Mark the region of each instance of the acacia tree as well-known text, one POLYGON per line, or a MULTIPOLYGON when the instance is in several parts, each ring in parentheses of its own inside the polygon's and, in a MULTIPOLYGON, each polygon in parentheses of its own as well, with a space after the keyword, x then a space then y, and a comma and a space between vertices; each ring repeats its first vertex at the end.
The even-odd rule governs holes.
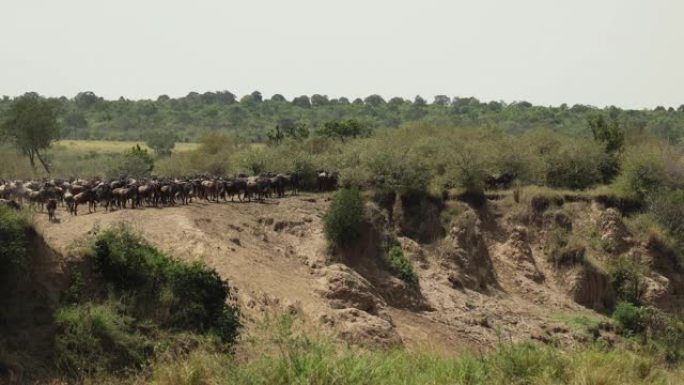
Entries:
POLYGON ((170 155, 175 145, 177 138, 175 134, 171 133, 163 132, 159 130, 148 133, 146 139, 146 143, 149 147, 153 149, 158 156, 163 156, 170 155))
POLYGON ((27 93, 13 101, 6 113, 6 118, 2 125, 4 133, 24 155, 28 157, 31 165, 34 169, 36 158, 40 161, 46 172, 50 173, 49 165, 41 152, 49 148, 52 142, 58 140, 60 136, 60 131, 57 119, 57 110, 53 102, 42 97, 36 93, 27 93))

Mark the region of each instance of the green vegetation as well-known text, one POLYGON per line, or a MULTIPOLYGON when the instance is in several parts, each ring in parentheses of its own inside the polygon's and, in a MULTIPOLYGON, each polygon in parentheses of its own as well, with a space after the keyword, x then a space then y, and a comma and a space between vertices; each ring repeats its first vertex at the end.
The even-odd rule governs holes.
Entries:
MULTIPOLYGON (((191 92, 183 97, 173 98, 162 94, 155 100, 131 100, 123 98, 108 101, 86 90, 70 98, 65 97, 48 99, 56 105, 65 138, 74 139, 145 140, 149 132, 160 131, 177 136, 181 142, 197 140, 209 130, 238 135, 250 141, 265 142, 269 134, 277 125, 284 131, 294 127, 305 127, 312 133, 324 128, 326 122, 356 121, 368 128, 394 128, 417 124, 435 127, 455 127, 468 128, 484 124, 503 132, 519 134, 530 129, 544 127, 576 135, 585 131, 590 119, 598 129, 597 138, 605 142, 607 149, 613 147, 616 137, 612 136, 610 128, 617 122, 627 135, 646 130, 671 143, 677 143, 683 134, 684 105, 677 109, 660 107, 650 110, 623 110, 612 106, 601 109, 583 105, 547 107, 533 105, 525 101, 506 103, 494 101, 486 102, 470 97, 449 97, 437 94, 431 104, 418 95, 413 101, 395 97, 386 100, 377 94, 351 101, 344 97, 332 99, 320 94, 298 96, 288 100, 278 93, 267 99, 258 91, 240 97, 228 91, 204 92, 191 92)), ((0 100, 0 115, 8 109, 13 100, 7 97, 0 100)))
POLYGON ((150 318, 162 326, 202 333, 213 332, 225 342, 230 343, 234 341, 239 327, 237 309, 226 304, 230 294, 230 288, 215 271, 208 268, 199 262, 188 265, 171 259, 133 234, 127 228, 118 228, 102 232, 95 242, 92 258, 94 271, 99 274, 105 283, 112 285, 118 294, 125 297, 141 318, 150 318))
POLYGON ((467 384, 471 385, 538 384, 602 384, 606 385, 655 384, 675 384, 683 373, 679 370, 668 370, 658 357, 643 352, 624 349, 606 349, 599 346, 565 352, 553 347, 528 344, 502 344, 492 352, 484 354, 465 354, 457 358, 447 358, 425 353, 414 353, 401 350, 369 351, 335 344, 331 339, 323 336, 299 335, 292 330, 292 323, 275 320, 276 325, 270 324, 259 329, 267 335, 254 340, 246 353, 253 358, 245 362, 237 362, 229 357, 209 351, 198 350, 182 361, 171 357, 155 366, 150 379, 140 379, 137 383, 151 383, 159 385, 177 385, 210 383, 231 384, 405 384, 467 384))
POLYGON ((324 218, 325 226, 324 228, 326 237, 331 246, 342 248, 351 244, 359 239, 362 234, 362 227, 364 223, 364 205, 363 198, 357 189, 342 189, 336 193, 324 218))
POLYGON ((399 246, 392 246, 387 253, 387 261, 393 273, 412 287, 417 288, 419 283, 418 277, 414 270, 410 260, 405 256, 401 247, 399 246))
POLYGON ((110 178, 128 177, 139 178, 150 176, 154 166, 154 158, 149 154, 147 150, 142 148, 138 144, 127 151, 110 163, 109 167, 106 171, 105 175, 110 178))
POLYGON ((0 205, 0 279, 4 274, 24 270, 28 267, 28 241, 27 232, 29 229, 27 217, 25 213, 14 210, 4 206, 0 205))
POLYGON ((104 373, 124 373, 141 369, 154 348, 154 342, 151 338, 140 333, 134 326, 134 320, 122 312, 117 303, 108 303, 100 305, 89 304, 79 306, 71 306, 60 308, 55 315, 55 322, 59 330, 55 342, 55 352, 56 366, 70 376, 76 377, 86 375, 92 375, 104 373))
POLYGON ((644 268, 635 257, 623 255, 612 261, 609 267, 609 272, 611 276, 611 282, 617 294, 619 300, 625 301, 637 305, 641 303, 642 285, 641 278, 644 268))
POLYGON ((31 166, 35 169, 35 160, 39 160, 46 172, 50 172, 49 163, 41 153, 49 147, 53 141, 59 139, 60 130, 57 119, 57 102, 53 100, 47 100, 34 93, 28 93, 11 101, 5 112, 1 127, 5 134, 20 152, 29 158, 31 166))
MULTIPOLYGON (((118 227, 100 232, 88 247, 83 263, 74 267, 69 287, 61 293, 59 306, 52 317, 42 321, 41 327, 51 333, 36 336, 35 344, 40 347, 39 353, 21 350, 20 337, 5 334, 4 315, 0 313, 0 368, 10 367, 23 369, 35 376, 42 375, 53 378, 68 378, 68 383, 96 382, 139 375, 153 361, 165 355, 171 354, 180 357, 200 346, 228 355, 241 327, 237 306, 232 305, 231 290, 227 283, 213 270, 198 262, 187 264, 170 258, 124 227, 118 227)), ((12 273, 5 269, 7 261, 18 266, 27 258, 25 219, 0 207, 0 248, 3 273, 12 273), (14 237, 13 242, 5 242, 6 234, 14 237)), ((48 317, 42 309, 35 317, 48 317)))

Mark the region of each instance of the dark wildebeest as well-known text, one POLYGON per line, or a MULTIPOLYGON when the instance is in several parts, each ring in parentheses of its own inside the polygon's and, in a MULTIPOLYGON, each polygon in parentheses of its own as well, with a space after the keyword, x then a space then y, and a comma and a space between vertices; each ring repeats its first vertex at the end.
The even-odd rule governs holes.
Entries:
POLYGON ((319 171, 317 177, 318 187, 319 191, 331 191, 336 189, 338 181, 338 176, 337 172, 319 171))
POLYGON ((275 192, 278 198, 281 198, 285 196, 285 192, 287 181, 287 177, 283 174, 277 174, 277 175, 269 178, 270 186, 275 192))
POLYGON ((48 218, 51 223, 52 222, 56 220, 55 214, 57 206, 57 200, 53 198, 49 198, 46 204, 48 214, 48 218))
POLYGON ((300 187, 300 175, 296 172, 292 173, 285 174, 285 180, 287 185, 289 185, 293 195, 297 195, 300 187))
POLYGON ((92 189, 95 194, 95 199, 102 205, 104 205, 106 211, 110 211, 113 207, 113 203, 114 199, 113 195, 112 190, 109 184, 101 183, 92 189))
POLYGON ((71 205, 70 211, 72 215, 77 215, 78 205, 80 204, 87 203, 88 207, 89 213, 93 213, 91 209, 95 209, 96 203, 96 198, 95 194, 92 190, 88 189, 73 196, 73 202, 71 205))
POLYGON ((117 208, 124 208, 125 210, 128 201, 131 200, 131 208, 135 208, 138 201, 138 186, 129 186, 127 187, 117 188, 112 191, 113 197, 117 204, 117 208))

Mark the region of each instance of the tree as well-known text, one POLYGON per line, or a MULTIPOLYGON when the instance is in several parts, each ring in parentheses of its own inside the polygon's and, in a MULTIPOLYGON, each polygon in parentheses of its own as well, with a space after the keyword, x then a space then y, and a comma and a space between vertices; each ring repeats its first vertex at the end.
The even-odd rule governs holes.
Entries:
POLYGON ((448 96, 444 95, 437 95, 434 97, 434 101, 433 103, 434 105, 445 106, 449 105, 451 100, 450 99, 448 96))
POLYGON ((147 150, 142 148, 138 144, 128 151, 106 171, 107 177, 114 178, 129 177, 140 178, 149 176, 154 167, 154 160, 147 150))
POLYGON ((35 158, 39 160, 46 172, 50 173, 49 165, 41 152, 50 147, 51 143, 59 139, 60 135, 60 130, 57 120, 57 111, 52 102, 35 93, 27 93, 15 99, 6 113, 6 118, 3 124, 3 130, 6 136, 10 138, 21 152, 29 158, 31 166, 35 169, 35 158))
POLYGON ((367 96, 364 100, 365 104, 369 105, 373 107, 378 107, 383 105, 386 103, 382 96, 375 94, 367 96))
POLYGON ((602 143, 605 147, 606 153, 613 154, 622 150, 624 143, 624 133, 620 126, 618 119, 615 117, 611 118, 610 121, 606 120, 603 115, 598 115, 588 119, 588 125, 592 133, 595 140, 602 143))
POLYGON ((152 149, 153 149, 158 156, 170 155, 174 147, 177 140, 176 135, 158 130, 147 134, 146 144, 152 149))
POLYGON ((221 104, 225 104, 227 105, 232 104, 236 102, 236 97, 232 92, 225 90, 223 91, 218 91, 216 94, 217 99, 221 104))
POLYGON ((302 140, 308 138, 309 134, 309 131, 306 124, 296 122, 291 119, 281 119, 275 127, 267 135, 269 142, 276 144, 279 144, 286 138, 297 140, 302 140))
POLYGON ((324 124, 323 128, 317 131, 318 135, 325 136, 343 141, 350 138, 355 138, 366 135, 369 131, 359 122, 350 118, 350 120, 340 121, 329 121, 324 124))
POLYGON ((588 119, 588 124, 595 140, 603 145, 605 152, 608 156, 604 162, 600 165, 600 170, 604 182, 608 182, 614 178, 619 172, 618 154, 622 151, 624 144, 624 132, 621 128, 616 114, 608 121, 602 115, 598 115, 588 119))
POLYGON ((392 97, 388 102, 389 105, 393 107, 398 107, 404 104, 405 102, 406 101, 402 98, 400 97, 392 97))
POLYGON ((311 107, 311 103, 309 97, 306 95, 301 95, 303 96, 295 97, 292 101, 292 105, 304 108, 309 108, 311 107))
POLYGON ((311 96, 311 105, 314 107, 324 106, 330 103, 327 96, 325 95, 315 94, 311 96))
POLYGON ((271 98, 270 100, 272 101, 281 102, 285 102, 287 101, 285 97, 281 94, 274 94, 271 98))
POLYGON ((105 100, 101 97, 98 97, 94 92, 90 91, 82 92, 77 94, 74 98, 75 103, 79 108, 83 108, 88 109, 94 106, 99 103, 103 102, 105 100))

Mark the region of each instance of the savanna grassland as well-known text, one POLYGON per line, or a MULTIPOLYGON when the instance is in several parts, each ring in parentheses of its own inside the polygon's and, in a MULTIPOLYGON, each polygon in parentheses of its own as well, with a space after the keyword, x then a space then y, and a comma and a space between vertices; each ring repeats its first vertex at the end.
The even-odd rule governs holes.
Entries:
POLYGON ((684 108, 633 111, 585 106, 541 107, 526 103, 481 102, 473 98, 385 99, 375 95, 353 101, 314 95, 287 100, 278 94, 267 101, 255 92, 238 99, 228 91, 173 98, 107 101, 91 93, 44 101, 61 133, 45 146, 10 130, 20 112, 9 98, 0 103, 0 113, 7 114, 0 161, 0 178, 32 180, 38 185, 74 178, 95 182, 230 180, 236 175, 291 174, 300 177, 300 195, 287 190, 285 198, 268 197, 249 203, 196 199, 188 205, 145 206, 74 216, 59 206, 55 223, 38 209, 0 207, 0 294, 0 378, 11 382, 209 384, 678 384, 684 376, 684 146, 684 108), (318 192, 321 169, 337 175, 336 192, 318 192))

